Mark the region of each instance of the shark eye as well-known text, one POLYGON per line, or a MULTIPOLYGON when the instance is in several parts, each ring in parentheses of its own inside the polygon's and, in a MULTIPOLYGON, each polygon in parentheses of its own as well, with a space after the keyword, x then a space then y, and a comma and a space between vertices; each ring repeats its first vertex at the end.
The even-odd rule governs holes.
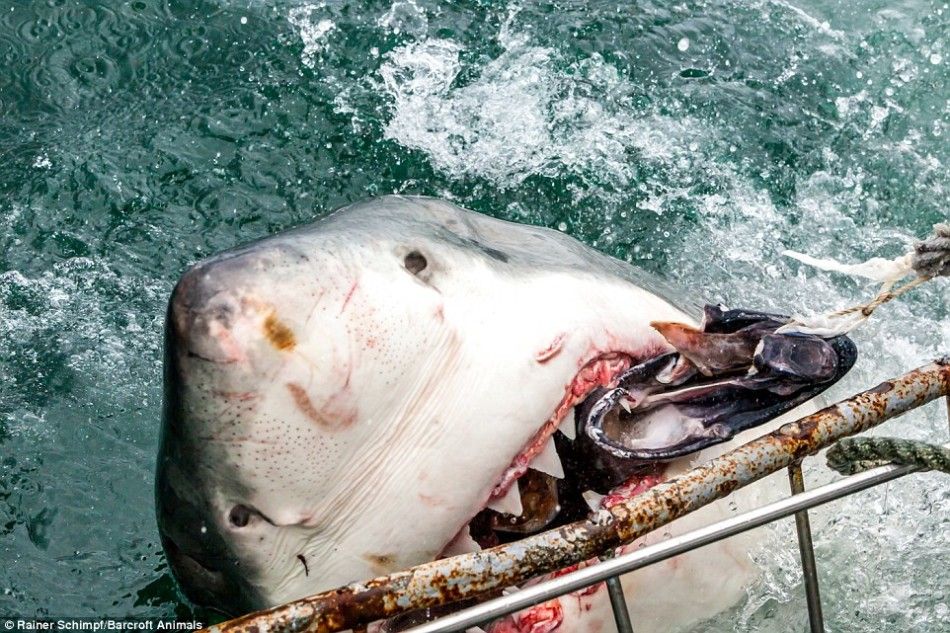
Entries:
POLYGON ((427 260, 423 254, 416 250, 413 250, 406 255, 404 259, 404 265, 407 270, 414 275, 418 274, 426 268, 428 264, 427 260))
POLYGON ((230 510, 228 518, 232 526, 237 527, 245 527, 249 522, 253 511, 246 506, 239 504, 236 505, 230 510))

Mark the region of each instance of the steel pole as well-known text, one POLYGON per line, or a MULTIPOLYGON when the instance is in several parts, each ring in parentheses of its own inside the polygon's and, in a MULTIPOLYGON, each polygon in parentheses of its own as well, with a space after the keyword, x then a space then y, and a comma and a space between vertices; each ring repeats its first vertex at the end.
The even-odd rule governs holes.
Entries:
MULTIPOLYGON (((803 509, 795 513, 796 528, 803 574, 810 630, 811 633, 824 633, 823 618, 816 563, 809 517, 807 510, 803 509)), ((801 461, 789 465, 788 471, 791 492, 795 495, 805 492, 801 461)))

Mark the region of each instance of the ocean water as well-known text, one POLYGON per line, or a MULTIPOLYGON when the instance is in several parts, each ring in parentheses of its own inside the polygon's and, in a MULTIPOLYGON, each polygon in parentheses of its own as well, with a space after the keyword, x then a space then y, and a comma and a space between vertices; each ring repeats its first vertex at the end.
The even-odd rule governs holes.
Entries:
MULTIPOLYGON (((617 257, 655 271, 710 303, 814 314, 866 300, 874 289, 861 281, 813 270, 781 256, 785 248, 851 262, 898 255, 948 215, 950 139, 950 7, 941 0, 756 0, 660 2, 397 1, 145 0, 0 2, 0 615, 46 616, 189 617, 196 612, 178 595, 163 558, 154 522, 152 490, 161 401, 161 335, 165 303, 177 275, 191 262, 227 247, 317 218, 336 206, 391 191, 436 195, 498 217, 557 228, 617 257)), ((927 473, 822 508, 812 515, 828 631, 939 631, 950 618, 950 488, 945 477, 927 473)), ((854 334, 862 358, 832 395, 843 396, 950 352, 950 284, 935 281, 886 306, 854 334)), ((805 631, 805 608, 792 526, 785 522, 772 527, 756 559, 764 574, 742 603, 698 631, 805 631)), ((945 443, 949 427, 937 402, 886 426, 880 432, 945 443)), ((809 485, 832 478, 817 460, 810 460, 809 485)))

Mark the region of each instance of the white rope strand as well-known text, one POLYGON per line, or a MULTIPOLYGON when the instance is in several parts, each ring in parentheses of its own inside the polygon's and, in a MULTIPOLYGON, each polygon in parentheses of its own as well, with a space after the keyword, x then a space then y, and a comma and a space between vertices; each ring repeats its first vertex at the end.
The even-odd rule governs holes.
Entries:
POLYGON ((869 318, 877 308, 931 279, 941 276, 950 276, 950 224, 942 223, 934 226, 934 236, 916 243, 912 251, 895 259, 873 258, 858 264, 844 264, 831 259, 820 259, 786 249, 782 254, 816 268, 867 278, 882 284, 876 296, 868 302, 826 314, 807 317, 796 314, 790 323, 778 329, 776 333, 806 333, 828 338, 848 333, 869 318), (893 289, 896 284, 911 274, 916 275, 913 279, 893 289))

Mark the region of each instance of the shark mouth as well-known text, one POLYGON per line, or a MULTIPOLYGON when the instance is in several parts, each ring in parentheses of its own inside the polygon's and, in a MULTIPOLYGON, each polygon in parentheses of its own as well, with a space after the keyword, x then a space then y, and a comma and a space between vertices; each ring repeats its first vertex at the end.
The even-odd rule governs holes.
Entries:
POLYGON ((494 489, 488 502, 446 547, 443 556, 474 551, 512 541, 588 517, 591 512, 630 498, 663 481, 667 463, 730 439, 738 433, 763 424, 821 393, 845 374, 856 361, 856 346, 845 336, 824 339, 811 335, 775 333, 791 319, 782 315, 706 306, 700 329, 677 323, 652 323, 676 351, 656 353, 641 362, 624 353, 605 353, 589 363, 578 373, 552 417, 513 462, 494 489))

